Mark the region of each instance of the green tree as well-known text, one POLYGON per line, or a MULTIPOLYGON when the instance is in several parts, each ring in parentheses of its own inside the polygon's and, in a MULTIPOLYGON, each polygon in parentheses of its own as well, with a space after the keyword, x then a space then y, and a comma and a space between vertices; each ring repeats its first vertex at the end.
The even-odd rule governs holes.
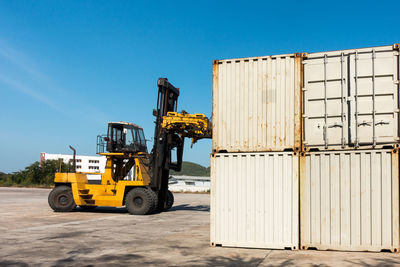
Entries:
POLYGON ((54 176, 57 171, 66 172, 70 169, 68 165, 60 161, 56 160, 48 160, 40 164, 39 162, 35 162, 27 167, 23 170, 12 173, 1 177, 0 184, 5 185, 26 185, 24 186, 33 185, 51 185, 53 182, 54 176))

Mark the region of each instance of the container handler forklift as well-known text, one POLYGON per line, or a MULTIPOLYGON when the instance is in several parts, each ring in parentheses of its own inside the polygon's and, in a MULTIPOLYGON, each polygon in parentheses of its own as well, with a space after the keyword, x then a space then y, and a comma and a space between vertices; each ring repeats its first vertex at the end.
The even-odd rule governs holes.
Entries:
POLYGON ((146 141, 141 127, 132 123, 122 122, 108 122, 107 136, 97 136, 97 154, 106 156, 105 172, 101 173, 101 183, 94 184, 91 180, 87 180, 87 173, 76 172, 75 158, 76 150, 71 147, 74 152, 73 163, 73 173, 63 173, 57 172, 54 179, 55 187, 49 194, 48 201, 51 208, 57 212, 68 212, 73 210, 78 206, 84 209, 92 209, 98 206, 120 207, 125 206, 130 214, 143 215, 167 210, 172 207, 174 200, 173 194, 168 190, 168 182, 170 170, 180 171, 182 166, 184 138, 192 138, 192 146, 198 139, 211 138, 211 124, 208 118, 202 114, 177 113, 177 102, 179 94, 179 88, 175 88, 166 78, 159 78, 158 85, 157 107, 152 113, 156 118, 155 122, 154 143, 151 153, 147 152, 146 141), (172 161, 172 151, 176 150, 176 162, 172 161), (134 178, 126 179, 130 176, 134 178))

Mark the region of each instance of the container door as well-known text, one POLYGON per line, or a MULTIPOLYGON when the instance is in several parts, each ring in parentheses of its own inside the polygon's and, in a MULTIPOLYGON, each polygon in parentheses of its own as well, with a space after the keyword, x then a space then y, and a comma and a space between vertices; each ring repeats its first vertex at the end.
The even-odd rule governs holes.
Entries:
POLYGON ((303 138, 305 146, 315 146, 328 148, 328 146, 345 146, 348 142, 348 118, 347 114, 348 106, 347 98, 348 86, 347 78, 348 58, 342 53, 331 56, 324 55, 304 61, 304 86, 303 90, 304 104, 304 109, 303 116, 304 126, 303 138))
POLYGON ((350 88, 349 92, 351 103, 349 111, 351 132, 351 142, 355 147, 370 146, 374 147, 378 144, 393 143, 398 142, 398 77, 398 52, 393 50, 385 51, 377 51, 372 48, 369 52, 356 52, 349 54, 349 74, 350 88))
POLYGON ((391 144, 399 142, 398 117, 398 109, 399 105, 398 94, 399 57, 398 52, 389 47, 378 47, 363 49, 310 54, 308 59, 304 60, 303 117, 303 144, 307 147, 324 149, 333 148, 355 148, 370 147, 374 148, 378 145, 391 144))

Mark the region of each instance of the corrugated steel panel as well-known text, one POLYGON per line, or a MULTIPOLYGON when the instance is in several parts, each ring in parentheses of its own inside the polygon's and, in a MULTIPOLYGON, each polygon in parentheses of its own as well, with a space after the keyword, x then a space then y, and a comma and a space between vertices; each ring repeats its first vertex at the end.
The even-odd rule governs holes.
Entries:
POLYGON ((310 148, 329 149, 379 148, 399 142, 399 93, 399 53, 397 45, 378 47, 316 53, 308 54, 308 58, 303 60, 304 67, 303 110, 303 145, 310 148))
POLYGON ((276 56, 248 58, 214 61, 213 70, 213 152, 242 152, 265 151, 283 151, 287 149, 299 149, 301 145, 300 108, 301 78, 301 58, 292 54, 276 56))
POLYGON ((398 150, 354 150, 352 151, 320 152, 311 152, 300 158, 300 202, 301 248, 306 249, 311 247, 323 250, 378 251, 384 250, 399 251, 399 165, 398 150))
POLYGON ((298 169, 298 156, 290 152, 276 152, 274 153, 226 153, 216 154, 211 157, 211 228, 210 233, 211 245, 260 248, 274 248, 279 249, 288 248, 297 249, 299 242, 298 224, 299 220, 298 211, 298 169))

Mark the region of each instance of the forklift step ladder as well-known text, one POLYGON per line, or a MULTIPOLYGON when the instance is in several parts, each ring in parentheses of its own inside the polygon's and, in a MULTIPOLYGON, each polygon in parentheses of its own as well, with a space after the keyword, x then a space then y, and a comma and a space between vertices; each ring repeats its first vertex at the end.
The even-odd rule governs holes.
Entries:
POLYGON ((89 194, 89 189, 79 189, 79 197, 84 201, 87 206, 95 206, 95 201, 93 198, 92 200, 93 194, 89 194))

